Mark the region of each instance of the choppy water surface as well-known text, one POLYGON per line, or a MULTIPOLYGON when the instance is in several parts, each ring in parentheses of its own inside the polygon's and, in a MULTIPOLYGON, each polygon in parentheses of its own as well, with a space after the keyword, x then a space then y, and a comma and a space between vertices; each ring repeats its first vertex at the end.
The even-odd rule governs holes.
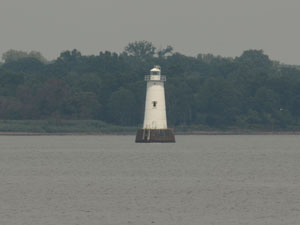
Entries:
POLYGON ((176 136, 176 144, 135 144, 133 136, 0 136, 0 224, 15 225, 100 225, 122 225, 126 224, 143 225, 150 224, 177 225, 260 225, 264 224, 277 225, 300 225, 300 136, 252 136, 176 136))

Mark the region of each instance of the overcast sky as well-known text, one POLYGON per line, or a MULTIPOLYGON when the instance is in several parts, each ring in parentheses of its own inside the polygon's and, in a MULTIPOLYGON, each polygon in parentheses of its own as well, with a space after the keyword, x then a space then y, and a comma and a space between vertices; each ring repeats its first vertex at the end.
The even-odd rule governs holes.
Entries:
POLYGON ((294 0, 150 0, 24 0, 1 0, 0 7, 0 55, 10 49, 29 51, 33 50, 39 51, 48 59, 56 59, 62 51, 76 49, 85 55, 99 54, 99 52, 107 50, 119 53, 123 51, 125 46, 130 42, 145 40, 152 42, 158 48, 170 45, 177 51, 186 55, 195 56, 200 53, 210 53, 223 56, 240 56, 244 50, 253 49, 263 49, 265 53, 269 55, 271 59, 290 64, 300 64, 300 0, 294 0))

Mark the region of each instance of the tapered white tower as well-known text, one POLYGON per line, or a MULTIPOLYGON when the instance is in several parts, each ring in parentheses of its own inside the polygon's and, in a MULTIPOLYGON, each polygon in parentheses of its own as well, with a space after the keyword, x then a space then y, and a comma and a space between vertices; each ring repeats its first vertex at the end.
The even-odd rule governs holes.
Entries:
POLYGON ((165 100, 164 83, 166 80, 166 76, 161 75, 161 71, 159 66, 155 66, 154 68, 150 70, 150 75, 145 75, 145 81, 147 81, 147 86, 145 106, 144 124, 143 127, 145 129, 167 129, 167 122, 166 115, 165 100))
POLYGON ((136 137, 136 142, 175 142, 174 134, 172 130, 167 128, 167 120, 166 113, 165 98, 164 83, 166 80, 166 76, 161 75, 161 70, 160 66, 156 66, 150 70, 150 75, 145 75, 145 81, 147 81, 146 99, 145 104, 145 109, 143 129, 138 130, 136 137))

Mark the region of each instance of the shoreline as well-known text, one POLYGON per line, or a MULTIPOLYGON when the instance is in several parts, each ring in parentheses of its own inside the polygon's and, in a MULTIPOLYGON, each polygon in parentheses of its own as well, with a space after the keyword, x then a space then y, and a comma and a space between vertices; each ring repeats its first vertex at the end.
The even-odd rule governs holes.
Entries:
POLYGON ((300 131, 191 131, 189 132, 175 132, 175 135, 300 135, 300 131))
MULTIPOLYGON (((72 136, 77 135, 82 136, 89 135, 106 136, 104 135, 111 136, 121 136, 136 135, 136 133, 134 132, 56 132, 51 133, 43 132, 0 132, 0 136, 72 136)), ((174 132, 176 137, 176 135, 300 135, 300 131, 250 131, 245 130, 241 131, 195 131, 181 132, 183 131, 174 132)))

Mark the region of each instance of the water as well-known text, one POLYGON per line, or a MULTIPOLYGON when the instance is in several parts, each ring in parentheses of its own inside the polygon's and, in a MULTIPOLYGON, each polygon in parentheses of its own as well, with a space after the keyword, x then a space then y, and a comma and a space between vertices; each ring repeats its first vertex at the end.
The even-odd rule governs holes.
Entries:
POLYGON ((207 136, 176 136, 176 144, 134 144, 134 136, 0 136, 0 224, 17 225, 122 225, 126 224, 143 225, 149 224, 172 225, 260 225, 264 224, 277 225, 300 225, 300 136, 207 136))

